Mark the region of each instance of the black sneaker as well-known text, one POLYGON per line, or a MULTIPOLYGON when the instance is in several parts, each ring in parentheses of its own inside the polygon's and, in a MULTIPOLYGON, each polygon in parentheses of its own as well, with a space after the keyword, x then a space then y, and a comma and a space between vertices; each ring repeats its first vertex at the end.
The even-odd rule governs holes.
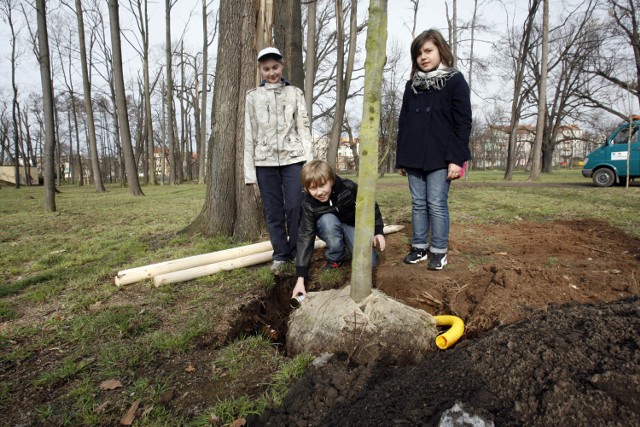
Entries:
POLYGON ((427 259, 429 254, 428 248, 421 248, 411 247, 411 251, 404 259, 404 263, 409 264, 415 264, 427 259))
POLYGON ((337 269, 344 263, 341 261, 326 261, 323 267, 324 270, 332 270, 337 269))
POLYGON ((445 253, 433 253, 428 265, 428 269, 431 270, 439 270, 443 269, 446 264, 447 266, 447 254, 445 253))

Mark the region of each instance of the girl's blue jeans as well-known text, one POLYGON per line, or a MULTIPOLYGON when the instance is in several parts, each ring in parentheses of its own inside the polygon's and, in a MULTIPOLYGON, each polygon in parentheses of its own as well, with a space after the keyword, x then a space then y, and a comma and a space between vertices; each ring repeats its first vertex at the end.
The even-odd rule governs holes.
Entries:
POLYGON ((412 245, 417 248, 430 248, 431 253, 447 253, 450 224, 448 204, 448 195, 450 182, 447 178, 447 168, 430 171, 425 171, 414 169, 407 169, 409 188, 412 198, 412 226, 413 230, 412 245), (429 232, 431 232, 431 244, 429 244, 429 232))

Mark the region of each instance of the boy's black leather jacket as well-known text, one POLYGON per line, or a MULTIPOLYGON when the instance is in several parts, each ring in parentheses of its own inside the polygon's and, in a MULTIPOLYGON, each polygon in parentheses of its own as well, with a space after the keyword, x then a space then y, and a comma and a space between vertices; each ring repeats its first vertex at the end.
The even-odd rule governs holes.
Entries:
MULTIPOLYGON (((296 268, 297 277, 307 277, 310 263, 314 248, 316 233, 316 221, 322 214, 333 213, 344 223, 355 227, 356 196, 358 188, 357 184, 348 179, 343 179, 336 175, 329 201, 324 203, 317 200, 307 193, 303 201, 297 241, 296 268)), ((375 235, 383 234, 384 223, 377 202, 375 208, 375 235)))

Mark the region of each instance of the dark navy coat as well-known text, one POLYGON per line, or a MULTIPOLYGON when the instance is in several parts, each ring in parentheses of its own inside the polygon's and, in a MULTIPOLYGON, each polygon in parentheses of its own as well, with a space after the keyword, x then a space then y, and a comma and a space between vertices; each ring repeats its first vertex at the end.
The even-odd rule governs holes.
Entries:
POLYGON ((407 82, 403 97, 402 107, 400 112, 397 145, 396 168, 407 168, 427 171, 446 168, 450 162, 462 167, 464 162, 471 159, 469 144, 472 120, 469 86, 461 73, 457 71, 446 83, 442 89, 438 90, 433 89, 415 94, 411 87, 411 80, 407 82))

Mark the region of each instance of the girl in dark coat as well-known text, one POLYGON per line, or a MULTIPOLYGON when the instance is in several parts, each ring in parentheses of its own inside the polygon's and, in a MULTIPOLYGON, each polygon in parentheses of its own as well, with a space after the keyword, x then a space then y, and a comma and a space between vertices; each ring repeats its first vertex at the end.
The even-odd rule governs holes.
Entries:
POLYGON ((448 196, 450 181, 462 176, 464 163, 470 159, 469 141, 472 119, 469 87, 462 74, 452 66, 453 58, 451 50, 440 32, 432 29, 423 32, 414 39, 411 46, 412 69, 411 78, 406 84, 399 121, 396 162, 396 167, 401 175, 407 176, 412 199, 412 223, 413 231, 411 252, 404 259, 404 263, 413 264, 429 259, 428 269, 439 270, 446 266, 450 223, 449 219, 448 196))

